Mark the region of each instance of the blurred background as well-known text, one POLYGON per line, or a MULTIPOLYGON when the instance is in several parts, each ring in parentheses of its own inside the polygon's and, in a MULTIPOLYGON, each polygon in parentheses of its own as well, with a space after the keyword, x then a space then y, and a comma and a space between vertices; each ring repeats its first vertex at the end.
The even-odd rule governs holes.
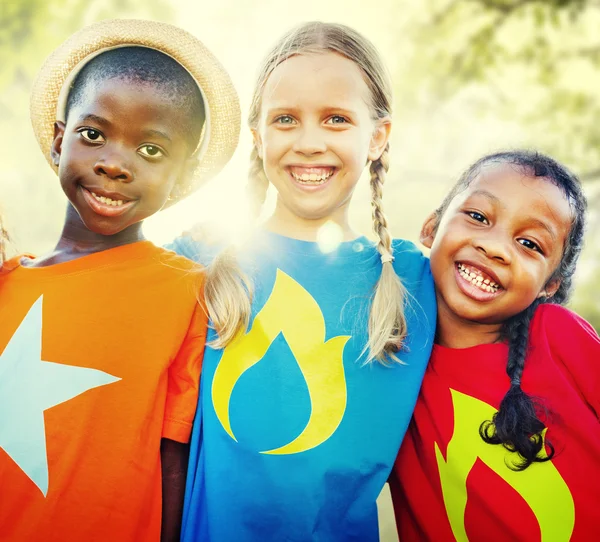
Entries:
MULTIPOLYGON (((422 222, 465 168, 483 154, 503 148, 532 147, 545 151, 572 168, 584 181, 590 204, 590 225, 571 306, 600 330, 600 286, 595 276, 600 254, 598 215, 600 195, 600 0, 313 0, 289 2, 282 0, 101 0, 0 0, 0 205, 13 240, 11 249, 41 254, 52 249, 61 229, 66 203, 55 176, 40 153, 29 125, 28 96, 33 78, 46 56, 75 30, 99 19, 121 17, 145 18, 175 23, 199 37, 218 57, 230 73, 239 92, 244 117, 247 111, 259 62, 279 36, 298 23, 315 19, 349 24, 370 38, 384 56, 394 80, 395 103, 390 172, 384 193, 385 206, 394 235, 416 240, 422 222)), ((162 244, 197 222, 209 220, 232 235, 245 211, 244 186, 250 149, 249 132, 244 127, 238 151, 226 169, 194 196, 148 221, 145 232, 151 240, 162 244)), ((353 201, 352 215, 359 230, 368 235, 371 227, 368 185, 364 178, 353 201)), ((388 504, 383 507, 383 540, 394 540, 388 504)))
MULTIPOLYGON (((541 149, 567 164, 584 180, 590 203, 590 224, 585 252, 580 264, 572 307, 600 329, 600 286, 594 277, 600 255, 598 212, 600 208, 600 39, 600 0, 340 0, 289 2, 282 0, 144 0, 0 0, 0 150, 2 158, 0 181, 0 207, 13 238, 12 249, 40 254, 52 249, 62 225, 66 203, 55 176, 40 153, 29 124, 28 97, 33 78, 47 55, 74 31, 99 19, 119 17, 145 18, 175 23, 199 37, 218 57, 230 73, 239 92, 245 118, 258 66, 270 46, 289 28, 301 22, 318 19, 349 24, 370 38, 384 56, 394 81, 395 103, 390 172, 383 196, 393 235, 416 240, 421 223, 464 169, 483 154, 499 149, 525 146, 541 149)), ((224 171, 191 198, 147 221, 145 232, 151 240, 163 244, 198 221, 210 221, 233 235, 245 211, 244 188, 251 137, 244 126, 237 154, 224 171)), ((353 221, 367 235, 371 228, 368 184, 364 178, 353 201, 353 221)))

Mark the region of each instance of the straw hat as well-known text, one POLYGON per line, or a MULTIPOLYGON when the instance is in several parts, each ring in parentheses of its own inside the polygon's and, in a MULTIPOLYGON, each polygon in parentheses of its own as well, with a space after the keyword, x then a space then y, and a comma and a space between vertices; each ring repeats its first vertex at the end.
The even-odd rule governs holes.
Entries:
POLYGON ((221 170, 231 157, 237 145, 240 131, 240 110, 238 97, 228 74, 211 52, 196 38, 184 30, 169 24, 140 20, 117 20, 103 21, 90 25, 75 33, 50 55, 42 67, 33 85, 30 103, 31 119, 36 138, 45 157, 54 170, 58 169, 52 160, 50 152, 54 134, 54 124, 56 120, 64 121, 65 106, 71 83, 82 67, 94 57, 109 49, 131 45, 149 47, 169 55, 185 68, 197 82, 204 100, 206 118, 199 145, 195 152, 198 157, 198 166, 188 184, 170 196, 169 205, 188 195, 221 170))

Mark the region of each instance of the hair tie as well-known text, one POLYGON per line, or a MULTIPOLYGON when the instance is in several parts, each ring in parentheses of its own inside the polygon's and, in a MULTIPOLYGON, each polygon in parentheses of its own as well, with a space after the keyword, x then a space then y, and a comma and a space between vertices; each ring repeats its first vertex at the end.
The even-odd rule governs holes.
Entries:
POLYGON ((395 259, 393 255, 388 253, 381 256, 381 260, 382 264, 383 264, 395 261, 393 260, 395 259))
POLYGON ((521 381, 520 377, 514 377, 511 381, 511 385, 513 386, 520 387, 521 383, 521 381))

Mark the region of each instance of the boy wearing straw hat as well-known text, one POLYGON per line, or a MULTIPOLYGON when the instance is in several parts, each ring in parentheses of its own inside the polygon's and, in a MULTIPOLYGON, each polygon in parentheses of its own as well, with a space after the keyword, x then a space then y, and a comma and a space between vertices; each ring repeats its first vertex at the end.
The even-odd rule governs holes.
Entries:
POLYGON ((211 53, 196 38, 173 26, 154 22, 116 20, 95 24, 75 34, 49 57, 34 85, 31 101, 32 124, 43 153, 56 171, 69 202, 63 231, 53 252, 38 259, 21 256, 3 263, 0 282, 0 541, 131 541, 177 540, 185 476, 186 448, 195 411, 207 323, 205 311, 197 300, 202 284, 202 273, 190 262, 145 240, 140 229, 143 219, 188 195, 227 162, 236 147, 239 130, 239 105, 229 77, 211 53))

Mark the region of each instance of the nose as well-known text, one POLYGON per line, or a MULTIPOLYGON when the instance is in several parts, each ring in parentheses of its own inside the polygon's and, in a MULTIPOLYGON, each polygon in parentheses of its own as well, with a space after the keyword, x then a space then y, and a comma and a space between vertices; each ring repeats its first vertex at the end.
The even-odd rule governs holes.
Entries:
POLYGON ((310 156, 326 152, 327 146, 322 131, 317 127, 305 126, 296 132, 297 136, 294 142, 293 149, 296 153, 310 156))
POLYGON ((512 262, 510 240, 505 239, 498 235, 491 235, 487 236, 483 236, 473 239, 474 246, 477 250, 488 258, 504 264, 508 265, 512 262))
POLYGON ((94 172, 98 175, 107 177, 112 180, 118 180, 122 182, 130 182, 134 179, 131 171, 124 163, 123 157, 115 153, 108 156, 104 156, 97 161, 94 166, 94 172))

